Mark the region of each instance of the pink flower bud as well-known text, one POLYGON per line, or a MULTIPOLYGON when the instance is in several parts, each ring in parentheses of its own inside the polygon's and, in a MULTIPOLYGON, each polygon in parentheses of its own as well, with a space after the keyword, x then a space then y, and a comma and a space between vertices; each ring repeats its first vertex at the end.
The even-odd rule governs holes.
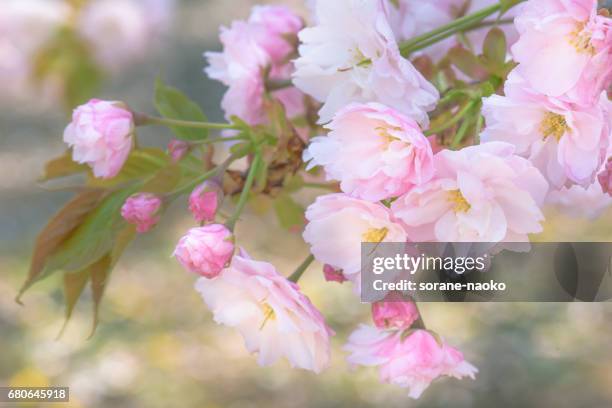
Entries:
POLYGON ((87 104, 80 106, 74 110, 71 123, 67 126, 64 132, 64 140, 72 149, 72 157, 74 161, 87 164, 92 168, 95 177, 104 178, 111 178, 117 175, 123 166, 133 146, 134 121, 132 112, 128 110, 124 103, 92 99, 87 104))
POLYGON ((189 208, 197 222, 209 222, 214 220, 217 211, 223 199, 223 191, 219 184, 213 181, 206 181, 194 189, 189 198, 189 208))
POLYGON ((207 278, 215 278, 231 260, 234 250, 234 238, 232 233, 226 226, 219 224, 211 224, 205 226, 191 229, 185 236, 180 239, 173 254, 185 269, 191 272, 198 274, 207 278))
POLYGON ((376 326, 381 329, 404 329, 408 328, 419 318, 419 314, 415 304, 412 302, 390 301, 380 301, 372 304, 372 316, 376 326))
POLYGON ((121 216, 129 223, 137 226, 137 232, 144 233, 150 230, 159 220, 158 212, 163 201, 157 196, 149 193, 141 193, 130 196, 125 202, 121 209, 121 216))
POLYGON ((167 148, 173 162, 176 163, 180 161, 189 151, 190 145, 186 142, 181 140, 173 139, 169 143, 167 148))
POLYGON ((608 195, 612 196, 612 158, 609 158, 604 168, 604 169, 598 176, 598 180, 602 188, 602 191, 608 195))
POLYGON ((337 282, 342 283, 346 281, 347 280, 341 270, 337 269, 332 266, 328 264, 325 264, 323 268, 323 272, 325 277, 325 280, 329 282, 337 282))

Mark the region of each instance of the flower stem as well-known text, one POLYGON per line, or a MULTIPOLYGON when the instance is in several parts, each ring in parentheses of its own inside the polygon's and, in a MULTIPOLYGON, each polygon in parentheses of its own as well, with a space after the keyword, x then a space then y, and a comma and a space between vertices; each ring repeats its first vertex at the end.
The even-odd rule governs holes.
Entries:
POLYGON ((222 163, 193 180, 186 184, 167 194, 168 199, 170 200, 174 199, 183 194, 192 190, 199 184, 209 179, 219 175, 227 170, 228 166, 237 158, 235 156, 231 155, 222 163))
POLYGON ((226 225, 229 229, 233 231, 234 227, 240 216, 245 206, 255 179, 255 175, 256 175, 262 160, 261 152, 259 150, 255 155, 248 174, 245 183, 235 210, 231 218, 227 221, 226 225))
POLYGON ((192 144, 197 145, 205 145, 212 144, 220 142, 239 141, 243 140, 247 140, 247 138, 243 136, 239 135, 238 136, 228 137, 222 137, 206 139, 204 140, 191 142, 192 144))
POLYGON ((206 122, 190 121, 157 117, 140 114, 136 115, 136 121, 137 125, 154 125, 171 126, 202 129, 240 129, 237 125, 226 123, 216 123, 206 122))
MULTIPOLYGON (((466 31, 475 28, 480 28, 482 20, 498 12, 503 10, 504 2, 500 2, 480 10, 474 13, 457 19, 450 23, 431 31, 415 37, 401 44, 400 49, 401 54, 406 57, 415 51, 419 50, 449 37, 459 32, 466 31)), ((525 0, 513 0, 511 4, 513 6, 525 0)), ((495 22, 487 22, 486 25, 495 24, 495 22)), ((502 21, 498 19, 498 23, 502 21)))
POLYGON ((269 80, 267 81, 266 82, 266 90, 270 92, 272 92, 278 90, 285 89, 290 87, 293 86, 292 81, 290 80, 269 80))
POLYGON ((288 278, 288 280, 292 282, 297 283, 298 281, 309 266, 311 265, 314 260, 314 257, 311 253, 298 267, 288 278))
POLYGON ((463 119, 473 108, 475 106, 480 102, 476 100, 472 100, 464 105, 464 106, 457 114, 453 116, 453 118, 446 123, 436 128, 430 129, 423 133, 427 136, 437 134, 446 130, 453 126, 463 119))

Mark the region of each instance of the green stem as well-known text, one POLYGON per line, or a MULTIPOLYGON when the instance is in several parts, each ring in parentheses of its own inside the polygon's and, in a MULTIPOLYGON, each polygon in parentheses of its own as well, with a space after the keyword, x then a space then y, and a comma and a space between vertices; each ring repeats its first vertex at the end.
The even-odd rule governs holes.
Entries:
POLYGON ((268 80, 266 83, 266 87, 267 91, 272 92, 278 90, 285 89, 290 87, 293 86, 292 81, 290 80, 268 80))
POLYGON ((157 117, 142 115, 137 118, 137 125, 156 125, 181 127, 201 129, 240 129, 237 125, 226 123, 216 123, 206 122, 190 121, 157 117))
POLYGON ((168 199, 172 200, 183 194, 192 190, 199 184, 224 172, 225 172, 231 163, 236 160, 235 156, 231 154, 224 162, 203 174, 195 179, 173 191, 167 194, 168 199))
POLYGON ((436 128, 428 130, 423 133, 427 136, 437 134, 446 130, 453 126, 460 121, 468 114, 475 105, 480 101, 472 100, 465 105, 457 114, 453 116, 453 118, 446 123, 436 128))
POLYGON ((419 44, 430 39, 449 32, 455 33, 464 29, 468 26, 478 23, 493 14, 501 10, 501 3, 499 3, 485 8, 475 13, 462 17, 451 22, 436 29, 415 37, 401 44, 400 49, 403 56, 407 55, 414 51, 413 48, 419 44))
POLYGON ((248 174, 245 183, 235 210, 231 218, 227 221, 226 225, 229 229, 233 231, 234 227, 240 216, 245 206, 249 196, 252 187, 254 182, 255 176, 261 163, 262 158, 261 156, 261 152, 257 151, 255 155, 248 174))
POLYGON ((239 141, 243 140, 247 140, 247 138, 243 136, 237 135, 239 136, 228 137, 224 137, 212 138, 200 141, 195 141, 190 143, 200 145, 204 145, 213 144, 219 142, 239 141))
MULTIPOLYGON (((455 137, 451 144, 452 149, 453 148, 457 148, 461 143, 470 127, 473 123, 475 118, 471 117, 467 117, 461 124, 455 135, 455 137)), ((474 107, 476 106, 478 105, 474 105, 474 107)))
POLYGON ((297 283, 298 281, 309 266, 311 265, 314 260, 314 257, 311 253, 298 267, 288 278, 288 280, 292 282, 297 283))
MULTIPOLYGON (((415 37, 407 41, 400 45, 401 54, 406 57, 415 51, 419 50, 451 36, 459 32, 472 30, 492 25, 503 24, 512 22, 512 19, 502 20, 498 19, 493 21, 481 22, 486 18, 494 14, 503 10, 504 5, 501 1, 495 4, 471 14, 457 19, 452 22, 431 31, 415 37)), ((526 0, 514 0, 510 6, 513 6, 526 0)))

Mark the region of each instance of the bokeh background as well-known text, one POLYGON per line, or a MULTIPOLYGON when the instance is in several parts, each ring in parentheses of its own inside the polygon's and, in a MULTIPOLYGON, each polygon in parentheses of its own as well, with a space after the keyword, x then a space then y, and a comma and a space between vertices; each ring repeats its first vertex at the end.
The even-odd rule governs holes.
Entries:
MULTIPOLYGON (((404 390, 379 383, 375 369, 349 370, 340 347, 356 324, 369 321, 369 306, 358 303, 349 286, 323 282, 320 264, 310 267, 300 284, 337 333, 333 340, 333 366, 321 375, 291 369, 285 361, 262 369, 244 349, 238 332, 213 324, 210 313, 193 289, 194 278, 183 271, 170 257, 175 242, 192 224, 184 201, 178 201, 154 231, 137 239, 114 271, 101 311, 102 322, 94 338, 88 339, 91 321, 91 303, 87 296, 81 301, 63 337, 56 339, 64 317, 59 275, 35 286, 25 297, 23 308, 12 301, 26 274, 35 236, 50 216, 70 197, 70 193, 45 189, 35 183, 45 161, 65 151, 61 137, 68 113, 60 101, 37 92, 10 96, 0 89, 0 385, 29 386, 68 386, 71 390, 71 403, 52 406, 81 407, 374 407, 480 407, 503 406, 610 407, 612 400, 612 307, 608 304, 424 304, 421 308, 426 324, 463 351, 480 372, 475 381, 446 379, 434 383, 419 401, 411 401, 404 390)), ((224 88, 203 76, 203 51, 219 49, 218 27, 236 18, 245 18, 255 1, 243 0, 177 0, 170 9, 165 32, 142 45, 145 49, 133 61, 105 75, 99 98, 125 101, 141 111, 152 111, 153 81, 158 74, 199 102, 212 120, 222 120, 219 103, 224 88)), ((289 274, 307 253, 299 234, 281 230, 273 216, 262 216, 247 212, 237 234, 255 257, 273 262, 283 273, 289 274)), ((551 210, 543 240, 610 240, 612 235, 609 211, 596 221, 574 220, 551 210)), ((160 129, 147 129, 139 135, 143 143, 163 147, 171 135, 160 129)), ((283 1, 306 14, 300 0, 283 1)), ((8 0, 0 0, 0 23, 3 8, 8 0)), ((305 205, 313 197, 301 196, 305 205)))

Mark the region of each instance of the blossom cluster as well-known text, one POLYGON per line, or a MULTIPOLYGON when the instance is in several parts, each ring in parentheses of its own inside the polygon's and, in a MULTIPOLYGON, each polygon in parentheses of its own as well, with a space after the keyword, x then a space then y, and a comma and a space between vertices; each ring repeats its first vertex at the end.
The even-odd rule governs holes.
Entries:
MULTIPOLYGON (((260 365, 270 365, 284 356, 292 366, 319 373, 329 365, 331 331, 322 315, 296 283, 313 258, 322 263, 326 281, 351 282, 356 292, 360 290, 361 242, 529 242, 529 236, 543 231, 545 204, 552 203, 593 217, 611 204, 612 105, 607 94, 612 81, 612 22, 607 11, 597 10, 597 0, 530 0, 510 10, 515 26, 507 29, 511 52, 503 48, 502 63, 516 62, 500 88, 468 106, 482 106, 484 129, 476 125, 474 139, 449 144, 430 126, 442 104, 440 90, 422 74, 400 44, 457 18, 463 1, 424 2, 376 0, 309 1, 313 13, 312 26, 283 6, 255 6, 247 21, 236 21, 221 30, 222 51, 205 53, 208 63, 205 73, 229 87, 221 103, 229 125, 148 117, 133 112, 124 103, 94 100, 76 109, 64 135, 74 161, 89 165, 96 178, 112 179, 120 173, 134 147, 135 125, 152 123, 200 128, 208 126, 232 131, 217 141, 236 140, 240 142, 223 165, 204 163, 207 172, 182 188, 189 191, 189 208, 196 224, 178 241, 173 255, 186 270, 198 276, 196 287, 218 323, 238 329, 249 352, 257 354, 260 365), (305 211, 304 239, 312 256, 288 278, 270 264, 253 259, 236 242, 234 227, 256 183, 259 191, 274 197, 279 187, 265 178, 275 171, 281 174, 281 186, 297 172, 296 167, 324 178, 337 191, 319 196, 305 211), (288 151, 289 141, 274 139, 268 152, 261 153, 273 128, 305 128, 317 135, 309 139, 308 148, 288 151), (231 160, 248 156, 248 173, 225 178, 231 160), (239 184, 240 194, 232 217, 221 214, 226 195, 237 194, 230 184, 239 184), (284 109, 280 125, 269 108, 276 104, 284 109), (292 168, 295 151, 302 156, 292 168)), ((350 366, 377 366, 382 381, 408 388, 410 397, 418 398, 437 377, 474 378, 477 368, 426 326, 413 300, 389 298, 372 305, 373 326, 360 325, 345 344, 350 366)), ((131 195, 121 207, 121 216, 141 234, 151 230, 176 191, 161 196, 145 191, 131 195)), ((173 140, 168 147, 171 165, 176 167, 198 145, 213 144, 214 140, 173 140)), ((439 61, 458 40, 448 37, 417 53, 439 61)), ((480 30, 468 33, 474 43, 487 42, 480 30)), ((460 116, 458 106, 446 113, 460 116)), ((479 1, 478 8, 496 3, 479 1)))

